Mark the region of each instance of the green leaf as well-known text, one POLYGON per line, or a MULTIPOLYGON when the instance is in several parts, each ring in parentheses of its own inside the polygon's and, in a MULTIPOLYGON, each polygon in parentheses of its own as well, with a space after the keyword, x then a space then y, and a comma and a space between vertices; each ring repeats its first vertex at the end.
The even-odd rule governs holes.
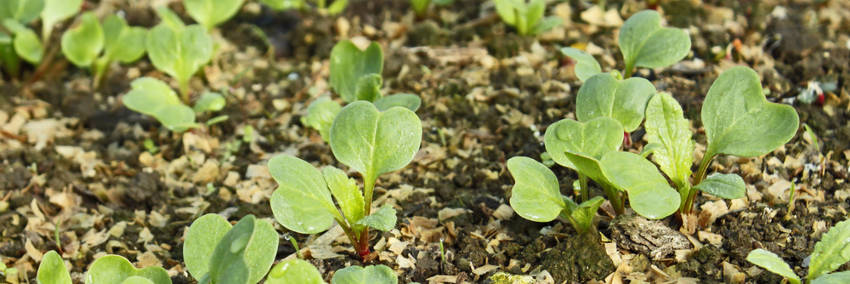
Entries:
POLYGON ((276 220, 287 229, 304 234, 314 234, 327 230, 333 223, 334 218, 338 212, 334 204, 326 182, 320 171, 307 162, 295 157, 287 155, 278 155, 269 160, 268 165, 269 171, 279 186, 270 199, 271 208, 276 220))
POLYGON ((520 34, 527 35, 532 34, 536 34, 533 29, 537 26, 539 21, 543 18, 545 11, 545 4, 544 0, 531 0, 526 6, 524 15, 526 19, 519 19, 519 22, 524 22, 524 27, 520 30, 520 34))
POLYGON ((366 183, 375 181, 379 175, 400 169, 410 163, 419 149, 422 136, 421 122, 414 112, 405 108, 394 108, 381 112, 371 103, 363 101, 358 101, 345 106, 336 117, 330 131, 330 146, 335 157, 342 163, 362 174, 366 183))
POLYGON ((810 284, 841 284, 850 283, 850 271, 845 271, 843 272, 833 273, 829 274, 825 274, 813 280, 810 284))
POLYGON ((44 0, 5 0, 0 3, 0 20, 7 19, 13 19, 21 23, 29 23, 36 19, 44 8, 44 0))
POLYGON ((564 212, 567 218, 573 225, 576 230, 580 233, 589 233, 593 227, 593 220, 599 207, 600 207, 604 201, 604 197, 597 196, 579 204, 577 204, 569 198, 565 197, 566 205, 566 209, 564 212))
POLYGON ((131 276, 120 283, 122 284, 155 284, 154 282, 146 278, 139 276, 131 276))
POLYGON ((540 34, 559 26, 563 23, 562 19, 556 16, 550 16, 544 18, 538 22, 533 28, 530 34, 536 35, 540 34))
MULTIPOLYGON (((209 279, 210 283, 220 284, 227 283, 239 284, 244 283, 249 283, 251 273, 250 268, 246 262, 245 252, 249 244, 252 240, 256 220, 253 215, 246 215, 230 229, 216 246, 210 260, 209 273, 205 278, 209 279)), ((198 281, 202 283, 206 281, 198 281)))
POLYGON ((304 260, 298 259, 293 259, 281 262, 274 266, 270 272, 268 277, 264 283, 269 284, 285 284, 292 283, 315 284, 324 284, 322 276, 316 268, 315 266, 304 260))
POLYGON ((834 225, 828 232, 824 234, 819 242, 815 244, 815 247, 810 259, 808 279, 814 279, 831 272, 850 260, 850 220, 845 220, 834 225))
POLYGON ((186 27, 185 23, 183 23, 182 19, 173 11, 166 6, 155 7, 155 11, 157 15, 161 20, 161 24, 163 24, 175 31, 183 31, 186 27))
POLYGON ((581 172, 566 155, 567 152, 583 155, 598 160, 605 154, 612 151, 617 151, 620 147, 623 141, 623 135, 622 127, 616 120, 606 117, 601 117, 584 122, 580 122, 570 119, 563 119, 549 126, 544 135, 544 143, 546 152, 550 153, 552 159, 557 163, 561 165, 581 172))
POLYGON ((64 263, 60 255, 54 251, 50 251, 44 255, 38 269, 36 278, 40 284, 73 284, 67 268, 64 263))
POLYGON ((2 22, 4 27, 14 34, 13 45, 15 52, 23 59, 32 64, 37 64, 41 62, 44 50, 42 43, 38 38, 38 36, 32 30, 12 19, 7 19, 2 22))
POLYGON ((148 77, 145 77, 134 80, 131 84, 131 91, 125 95, 122 100, 124 104, 127 108, 140 113, 152 116, 169 129, 176 132, 181 132, 196 126, 195 119, 195 114, 193 110, 187 106, 183 105, 173 90, 163 82, 153 78, 148 77))
POLYGON ((530 158, 521 156, 517 156, 509 159, 507 162, 507 168, 515 180, 515 184, 511 191, 511 196, 509 201, 511 206, 517 214, 526 219, 537 222, 548 222, 554 220, 566 206, 560 192, 558 180, 552 171, 544 165, 530 158))
POLYGON ((678 192, 670 187, 665 177, 661 175, 652 163, 639 155, 629 152, 610 152, 604 156, 600 162, 603 173, 613 186, 628 193, 629 203, 633 210, 640 215, 652 219, 659 219, 673 214, 679 207, 681 201, 678 192))
POLYGON ((87 12, 81 16, 81 20, 80 25, 68 30, 62 35, 61 42, 61 49, 66 58, 78 67, 90 67, 94 61, 103 49, 104 43, 104 32, 97 18, 93 12, 87 12))
POLYGON ((409 109, 414 112, 418 110, 421 104, 421 99, 417 95, 411 94, 403 93, 401 94, 396 94, 380 98, 374 101, 375 106, 381 111, 385 111, 391 108, 396 106, 403 107, 409 109))
POLYGON ((383 265, 376 265, 372 266, 369 266, 365 268, 358 266, 352 266, 336 271, 332 278, 331 283, 334 284, 395 284, 398 282, 397 277, 392 269, 383 265))
POLYGON ((389 205, 385 205, 377 211, 367 216, 356 222, 357 225, 361 225, 373 228, 385 232, 393 229, 397 221, 396 210, 389 205))
POLYGON ((690 50, 691 46, 690 38, 687 32, 681 29, 661 27, 661 16, 654 10, 645 10, 631 16, 623 25, 619 34, 619 45, 626 64, 626 73, 629 75, 633 66, 652 68, 659 68, 671 65, 684 58, 690 50))
POLYGON ((193 221, 186 234, 183 249, 183 255, 186 267, 190 274, 196 279, 200 279, 209 273, 210 264, 215 248, 232 226, 225 218, 217 214, 207 214, 193 221))
POLYGON ((209 30, 232 17, 238 12, 244 1, 245 0, 184 0, 183 2, 188 14, 196 21, 201 24, 209 30))
POLYGON ((204 92, 193 108, 196 113, 211 112, 219 111, 223 109, 226 105, 226 101, 224 97, 220 94, 215 92, 208 92, 204 92))
POLYGON ((348 4, 348 0, 334 0, 332 4, 327 8, 327 11, 329 15, 336 15, 344 11, 348 4))
POLYGON ((349 223, 355 223, 361 220, 364 216, 364 201, 363 196, 355 180, 348 177, 345 172, 337 168, 331 166, 327 166, 322 169, 322 174, 327 185, 340 207, 344 216, 349 223))
POLYGON ((124 19, 114 14, 112 14, 105 19, 103 23, 104 43, 104 57, 111 61, 117 60, 123 63, 130 63, 136 61, 144 55, 145 51, 145 40, 148 33, 147 29, 139 27, 129 27, 124 19))
POLYGON ((763 94, 758 75, 752 69, 745 67, 734 67, 722 73, 712 85, 704 101, 701 116, 705 129, 708 144, 705 155, 712 156, 719 154, 726 154, 747 157, 759 156, 768 153, 789 141, 795 134, 799 124, 798 115, 792 106, 768 102, 763 94))
POLYGON ((330 63, 330 83, 332 88, 347 102, 352 102, 358 99, 358 89, 362 77, 372 74, 381 75, 383 66, 383 55, 380 46, 376 43, 372 42, 365 51, 360 49, 348 40, 343 40, 336 44, 331 52, 330 63))
POLYGON ((152 29, 146 38, 146 45, 148 56, 155 67, 159 70, 164 72, 177 79, 182 88, 188 85, 189 80, 193 74, 197 72, 201 67, 209 62, 212 56, 213 45, 212 40, 203 27, 196 25, 190 25, 181 30, 176 30, 166 24, 162 23, 152 29))
POLYGON ((244 253, 243 257, 250 270, 249 279, 248 283, 259 283, 262 278, 266 275, 274 262, 279 243, 279 237, 278 233, 274 228, 271 223, 263 220, 256 220, 251 240, 248 245, 244 253))
POLYGON ((587 121, 599 117, 611 117, 621 123, 625 132, 631 132, 638 128, 644 117, 646 107, 649 100, 656 92, 655 86, 644 78, 631 78, 624 80, 617 80, 611 73, 600 73, 589 78, 579 89, 576 100, 576 116, 579 121, 587 121))
POLYGON ((502 21, 511 26, 515 26, 517 22, 517 10, 524 6, 524 0, 493 0, 494 5, 496 10, 502 21))
POLYGON ((649 100, 646 110, 646 121, 644 125, 646 132, 646 138, 649 143, 646 147, 653 153, 652 158, 659 166, 662 171, 679 187, 683 187, 689 183, 688 179, 691 174, 691 167, 693 163, 693 154, 694 144, 688 121, 684 118, 682 109, 677 101, 667 93, 659 93, 649 100))
POLYGON ((742 198, 746 196, 746 187, 742 178, 736 174, 713 174, 704 180, 699 184, 694 187, 702 191, 722 198, 733 199, 742 198))
POLYGON ((378 74, 369 74, 360 77, 357 83, 355 92, 356 96, 356 100, 363 100, 372 102, 382 97, 380 90, 382 83, 382 77, 378 74))
POLYGON ((279 10, 297 9, 304 8, 305 4, 304 0, 260 0, 260 2, 266 5, 275 10, 279 10))
POLYGON ((301 118, 301 123, 307 126, 318 130, 323 140, 327 142, 330 140, 329 133, 332 123, 342 108, 338 103, 327 97, 321 97, 311 103, 307 110, 307 115, 302 117, 301 118))
POLYGON ((574 71, 576 75, 580 81, 584 82, 593 76, 602 72, 599 64, 593 56, 580 50, 570 47, 565 47, 560 50, 562 54, 571 58, 575 63, 574 71))
POLYGON ((430 3, 430 0, 410 0, 410 3, 411 7, 415 12, 418 16, 424 15, 424 14, 427 10, 430 3))
POLYGON ((121 284, 130 277, 137 276, 145 278, 156 284, 172 284, 171 280, 166 270, 161 267, 148 267, 141 269, 136 269, 128 260, 121 256, 115 255, 108 255, 99 258, 91 264, 85 278, 86 284, 121 284))
POLYGON ((788 279, 793 284, 799 284, 801 281, 788 264, 775 254, 769 251, 761 249, 756 249, 749 253, 746 259, 747 261, 788 279))
POLYGON ((42 41, 47 42, 55 24, 75 15, 81 10, 82 0, 45 0, 44 8, 41 13, 42 23, 42 41))

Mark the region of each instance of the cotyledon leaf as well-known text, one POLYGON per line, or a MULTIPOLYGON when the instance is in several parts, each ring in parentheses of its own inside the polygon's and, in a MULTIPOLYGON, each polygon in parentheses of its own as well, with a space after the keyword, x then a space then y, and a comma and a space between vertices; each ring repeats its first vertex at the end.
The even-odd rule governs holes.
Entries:
POLYGON ((589 78, 579 89, 576 100, 576 116, 579 121, 585 122, 598 117, 609 117, 613 118, 622 124, 624 131, 629 132, 636 130, 644 118, 645 111, 648 101, 656 92, 655 87, 646 79, 634 77, 624 80, 619 80, 609 73, 599 73, 589 78))
POLYGON ((566 155, 567 152, 586 156, 598 160, 605 154, 612 151, 617 151, 623 142, 623 135, 622 127, 616 120, 606 117, 601 117, 585 122, 580 122, 570 119, 563 119, 549 126, 544 135, 544 143, 546 150, 554 161, 560 165, 574 169, 579 170, 566 155))
POLYGON ((507 161, 507 168, 515 180, 510 199, 511 206, 517 214, 526 219, 537 222, 546 222, 554 220, 566 206, 564 201, 561 196, 558 180, 552 171, 544 165, 528 157, 519 156, 511 158, 507 161))
POLYGON ((628 193, 629 204, 636 213, 649 219, 659 219, 673 214, 679 207, 681 200, 678 192, 670 187, 666 179, 658 171, 652 163, 639 155, 629 152, 610 152, 603 157, 600 162, 603 173, 613 186, 628 193))
POLYGON ((276 220, 288 229, 305 234, 314 234, 327 230, 333 223, 335 217, 338 212, 334 204, 326 183, 320 171, 307 162, 295 157, 283 154, 274 157, 268 161, 269 171, 279 186, 270 199, 270 205, 276 220))

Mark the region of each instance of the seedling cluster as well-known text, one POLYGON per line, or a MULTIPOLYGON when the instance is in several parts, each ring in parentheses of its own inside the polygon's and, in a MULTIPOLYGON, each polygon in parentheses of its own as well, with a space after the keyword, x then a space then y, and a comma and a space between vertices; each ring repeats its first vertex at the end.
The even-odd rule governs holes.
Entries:
POLYGON ((808 283, 815 284, 842 283, 850 283, 850 271, 831 273, 850 260, 850 220, 846 220, 838 223, 822 236, 821 240, 816 244, 813 252, 809 257, 808 273, 804 279, 801 279, 791 268, 788 264, 775 254, 769 251, 762 249, 757 249, 750 252, 747 257, 748 261, 769 271, 784 277, 792 284, 808 283))
POLYGON ((493 0, 497 14, 499 15, 503 22, 515 28, 520 35, 529 36, 537 35, 547 31, 561 24, 562 20, 558 17, 552 16, 544 18, 546 0, 493 0))

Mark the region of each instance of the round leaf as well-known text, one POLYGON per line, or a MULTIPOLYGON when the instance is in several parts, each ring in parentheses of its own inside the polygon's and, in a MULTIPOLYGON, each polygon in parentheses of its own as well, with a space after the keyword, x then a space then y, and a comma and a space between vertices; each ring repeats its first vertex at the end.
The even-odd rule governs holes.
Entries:
POLYGON ((269 273, 269 275, 265 282, 267 284, 285 284, 292 283, 315 284, 324 284, 321 274, 318 271, 315 266, 306 261, 299 259, 293 259, 276 264, 269 273))
POLYGON ((560 50, 562 54, 571 58, 575 63, 574 71, 577 77, 583 82, 587 80, 593 76, 602 72, 599 64, 593 56, 580 50, 570 47, 565 47, 560 50))
POLYGON ((30 23, 38 17, 45 5, 44 0, 5 0, 0 3, 0 20, 3 19, 10 18, 22 23, 30 23))
POLYGON ((356 222, 357 225, 361 225, 376 229, 385 232, 393 229, 397 221, 396 210, 389 205, 385 205, 377 211, 369 215, 364 217, 360 220, 356 222))
POLYGON ((142 269, 136 269, 128 260, 121 256, 115 255, 108 255, 99 258, 92 263, 86 275, 85 279, 85 284, 120 284, 129 278, 135 276, 146 278, 155 284, 172 284, 171 280, 166 271, 160 267, 149 267, 142 269))
POLYGON ((189 228, 186 234, 183 250, 183 255, 187 270, 196 279, 200 279, 209 273, 210 261, 215 248, 232 226, 225 218, 217 214, 207 214, 195 220, 189 228))
POLYGON ((44 8, 41 13, 42 23, 42 40, 47 41, 55 24, 68 18, 76 14, 81 10, 82 0, 45 0, 44 8))
POLYGON ((512 188, 510 202, 511 207, 522 217, 529 220, 537 222, 548 222, 554 220, 566 206, 560 192, 558 180, 552 171, 544 165, 530 158, 519 156, 511 158, 507 162, 507 168, 515 180, 515 184, 512 188))
POLYGON ((61 42, 61 49, 66 58, 78 67, 89 67, 103 49, 104 43, 104 32, 98 20, 93 12, 88 12, 82 15, 81 24, 67 31, 62 35, 61 42))
POLYGON ((376 265, 374 266, 369 266, 365 268, 358 266, 352 266, 336 271, 331 281, 332 284, 395 284, 398 282, 397 277, 392 269, 383 265, 376 265))
POLYGON ((148 32, 147 29, 139 27, 131 27, 127 25, 124 19, 114 14, 112 14, 105 19, 103 23, 104 39, 104 56, 110 60, 117 60, 123 63, 130 63, 137 60, 145 54, 145 41, 148 32))
POLYGON ((38 37, 32 30, 26 28, 15 32, 15 36, 13 40, 13 45, 16 53, 23 59, 32 64, 37 64, 41 62, 43 56, 44 48, 38 37))
POLYGON ((416 114, 409 109, 397 107, 381 112, 371 103, 363 101, 358 101, 348 105, 342 109, 335 119, 330 132, 330 144, 333 154, 339 161, 364 175, 364 180, 375 180, 379 175, 400 169, 410 163, 419 149, 422 136, 421 122, 416 114))
POLYGON ((44 255, 37 271, 37 279, 39 283, 48 284, 73 284, 67 268, 58 253, 54 251, 50 251, 44 255))
POLYGON ((269 171, 279 186, 271 196, 270 205, 276 220, 288 229, 305 234, 314 234, 327 230, 332 225, 336 210, 327 185, 320 171, 305 161, 289 155, 279 155, 272 158, 268 163, 269 171))
POLYGON ((302 124, 318 130, 321 136, 324 141, 329 141, 329 134, 332 123, 342 108, 338 103, 327 97, 321 97, 311 103, 307 109, 307 115, 302 117, 301 120, 302 124))
POLYGON ((694 187, 702 191, 722 198, 733 199, 742 198, 746 196, 746 187, 742 178, 735 174, 713 174, 704 180, 699 184, 694 187))
POLYGON ((599 117, 610 117, 620 122, 626 132, 633 132, 644 119, 645 109, 649 100, 656 92, 655 86, 644 78, 631 78, 624 80, 618 80, 609 73, 600 73, 589 78, 579 89, 576 100, 576 116, 579 121, 587 121, 599 117))
POLYGON ((634 211, 642 216, 652 219, 659 219, 673 214, 679 207, 681 201, 678 193, 670 187, 666 179, 658 171, 654 164, 639 155, 629 152, 610 152, 604 156, 600 162, 603 173, 613 186, 628 193, 629 202, 634 211))
POLYGON ((786 105, 768 102, 763 94, 758 75, 752 69, 740 66, 732 68, 721 74, 711 87, 704 101, 701 116, 704 125, 708 143, 706 155, 726 154, 744 157, 752 157, 766 154, 789 141, 795 134, 799 124, 799 118, 793 107, 786 105))
POLYGON ((212 58, 213 43, 211 37, 207 34, 203 27, 196 25, 187 26, 183 29, 175 29, 164 22, 151 29, 146 39, 146 46, 149 57, 156 68, 166 73, 175 78, 180 82, 188 82, 189 78, 212 58))
POLYGON ((619 34, 619 45, 625 61, 627 68, 634 66, 653 68, 665 67, 676 63, 687 55, 691 46, 690 38, 687 32, 681 29, 661 27, 661 16, 654 10, 645 10, 631 16, 623 25, 619 34))
POLYGON ((578 170, 565 153, 569 152, 575 154, 579 154, 599 160, 605 154, 612 151, 617 151, 623 142, 623 133, 621 124, 615 120, 607 117, 600 117, 586 122, 580 122, 570 119, 563 119, 549 126, 544 135, 544 143, 546 150, 554 161, 563 166, 578 170))
POLYGON ((417 96, 413 94, 395 94, 388 96, 380 98, 373 102, 377 108, 381 111, 385 111, 395 106, 403 107, 409 109, 414 112, 417 111, 421 104, 421 99, 417 96))
POLYGON ((361 50, 349 40, 343 40, 336 44, 331 51, 330 62, 330 83, 332 88, 347 102, 351 102, 357 100, 357 88, 361 78, 373 74, 381 75, 383 66, 383 54, 380 46, 376 43, 371 43, 366 50, 361 50))
POLYGON ((237 13, 244 0, 184 0, 183 3, 189 15, 196 21, 200 23, 208 29, 208 30, 227 20, 237 13))

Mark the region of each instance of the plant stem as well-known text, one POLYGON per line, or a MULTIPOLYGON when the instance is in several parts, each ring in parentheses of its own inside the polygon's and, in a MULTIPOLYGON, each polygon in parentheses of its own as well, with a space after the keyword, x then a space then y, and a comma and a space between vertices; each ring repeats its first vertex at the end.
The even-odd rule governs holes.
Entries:
POLYGON ((618 191, 610 185, 604 183, 600 183, 604 191, 610 202, 614 208, 617 215, 620 215, 624 213, 624 206, 623 202, 622 195, 618 193, 618 191))
MULTIPOLYGON (((371 213, 371 208, 373 196, 373 193, 376 181, 377 178, 364 178, 364 197, 365 201, 364 216, 369 216, 371 213)), ((371 176, 370 174, 366 176, 371 176)))
POLYGON ((294 237, 288 234, 284 236, 289 240, 293 247, 296 253, 297 258, 302 259, 303 259, 303 257, 300 252, 300 249, 298 245, 297 240, 296 241, 294 237))
POLYGON ((94 73, 93 84, 94 89, 98 89, 102 82, 105 75, 109 68, 109 60, 105 57, 96 60, 93 64, 94 73))
MULTIPOLYGON (((694 184, 695 186, 702 182, 705 178, 707 171, 709 165, 715 154, 707 152, 704 156, 702 160, 698 171, 694 179, 694 184)), ((687 201, 683 205, 681 212, 687 214, 692 212, 697 190, 691 187, 688 191, 687 201)))
POLYGON ((185 104, 190 105, 191 105, 189 90, 189 79, 184 79, 186 80, 178 80, 179 90, 182 99, 185 104))
POLYGON ((589 200, 589 192, 587 176, 583 174, 580 173, 578 174, 580 186, 581 202, 585 202, 585 201, 589 200))
POLYGON ((632 62, 627 62, 625 67, 624 74, 624 79, 627 79, 631 77, 633 73, 634 69, 634 63, 632 62))

